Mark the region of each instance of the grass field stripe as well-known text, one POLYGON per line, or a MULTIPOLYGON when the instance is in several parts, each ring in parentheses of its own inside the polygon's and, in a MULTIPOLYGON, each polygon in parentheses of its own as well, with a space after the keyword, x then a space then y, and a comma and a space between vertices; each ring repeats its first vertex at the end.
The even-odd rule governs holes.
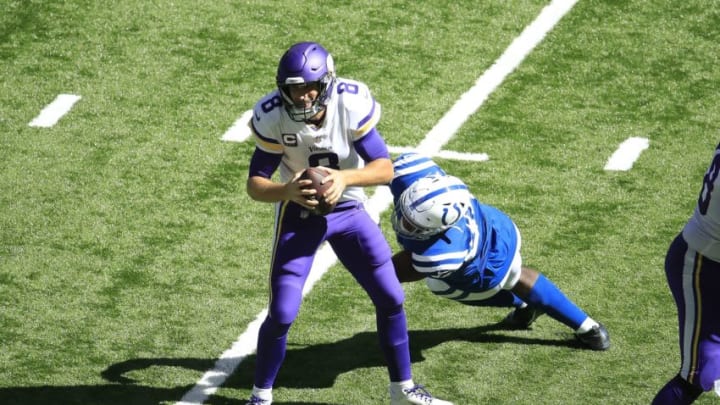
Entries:
MULTIPOLYGON (((492 67, 499 71, 489 75, 485 72, 470 91, 465 93, 460 100, 425 137, 416 150, 433 155, 439 152, 444 144, 455 134, 467 117, 458 124, 448 117, 455 117, 460 114, 457 110, 469 115, 480 107, 489 93, 497 87, 505 76, 512 71, 535 45, 539 43, 552 26, 547 27, 547 21, 554 21, 553 26, 577 1, 553 1, 550 5, 544 8, 540 15, 518 38, 525 38, 521 41, 534 44, 518 58, 516 54, 518 46, 522 51, 526 46, 520 47, 517 38, 504 54, 492 67), (498 81, 496 76, 509 68, 496 68, 504 58, 517 62, 498 81), (474 107, 471 111, 457 106, 470 101, 466 98, 488 93, 480 99, 472 102, 474 107), (539 35, 540 31, 543 34, 534 40, 525 37, 529 35, 539 35), (538 28, 537 20, 544 20, 538 28), (511 49, 514 56, 509 57, 511 49)), ((181 400, 177 405, 194 405, 201 404, 220 387, 246 356, 255 352, 259 325, 253 326, 258 319, 264 318, 265 308, 247 329, 230 348, 217 361, 214 368, 206 372, 201 379, 181 400), (234 354, 233 348, 239 353, 248 353, 243 355, 234 354)), ((318 252, 303 292, 305 296, 327 270, 338 261, 328 244, 324 244, 318 252)), ((370 215, 376 218, 392 204, 392 196, 387 186, 379 186, 365 205, 370 215)))
POLYGON ((547 34, 574 5, 578 0, 555 0, 544 8, 539 15, 511 44, 496 62, 479 78, 471 89, 462 95, 452 108, 441 119, 420 144, 417 149, 420 153, 431 154, 440 150, 469 118, 485 101, 489 96, 502 82, 542 40, 547 34))
POLYGON ((252 116, 253 110, 248 110, 243 113, 240 118, 236 120, 232 126, 225 133, 221 138, 223 141, 238 142, 242 142, 251 136, 251 131, 248 123, 252 116))
POLYGON ((64 115, 68 113, 75 103, 80 100, 81 97, 77 95, 67 94, 60 94, 55 99, 55 100, 45 107, 36 118, 33 119, 28 125, 32 127, 53 127, 64 115))
POLYGON ((631 137, 621 143, 617 149, 608 160, 604 168, 606 171, 625 171, 630 170, 642 152, 649 147, 649 141, 647 138, 637 137, 631 137))

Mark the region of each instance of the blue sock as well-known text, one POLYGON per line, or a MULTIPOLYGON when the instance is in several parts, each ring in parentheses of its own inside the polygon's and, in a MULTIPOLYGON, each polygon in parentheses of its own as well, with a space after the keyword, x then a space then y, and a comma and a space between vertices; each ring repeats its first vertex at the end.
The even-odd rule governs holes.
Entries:
POLYGON ((551 317, 556 320, 570 327, 574 331, 578 329, 583 322, 588 316, 580 308, 567 298, 563 292, 553 283, 543 275, 541 273, 539 277, 531 290, 527 298, 527 304, 541 309, 551 317))

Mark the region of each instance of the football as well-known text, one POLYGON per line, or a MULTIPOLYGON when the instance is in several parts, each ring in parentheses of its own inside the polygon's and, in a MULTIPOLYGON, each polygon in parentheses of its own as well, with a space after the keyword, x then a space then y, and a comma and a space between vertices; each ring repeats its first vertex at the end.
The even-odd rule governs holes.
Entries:
POLYGON ((319 215, 325 215, 332 211, 334 207, 327 203, 322 196, 328 189, 332 183, 332 181, 322 184, 322 180, 326 177, 326 173, 323 169, 315 167, 309 167, 304 171, 300 177, 300 179, 308 179, 312 181, 312 184, 308 188, 314 188, 317 192, 313 199, 318 198, 319 204, 312 212, 319 215))

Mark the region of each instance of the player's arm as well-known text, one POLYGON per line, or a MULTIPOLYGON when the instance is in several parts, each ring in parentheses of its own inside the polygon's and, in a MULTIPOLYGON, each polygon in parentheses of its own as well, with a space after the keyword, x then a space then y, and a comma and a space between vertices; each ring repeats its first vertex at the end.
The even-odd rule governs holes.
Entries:
POLYGON ((341 196, 345 188, 349 186, 355 186, 364 187, 381 185, 391 183, 393 176, 393 165, 386 144, 376 129, 372 128, 368 133, 354 143, 356 150, 366 163, 364 167, 357 169, 350 169, 338 170, 328 169, 330 174, 325 181, 333 180, 333 184, 327 192, 325 196, 328 203, 333 204, 337 202, 341 196))
POLYGON ((251 159, 246 188, 248 194, 253 200, 265 202, 274 202, 290 200, 307 207, 312 208, 319 202, 307 200, 307 196, 311 195, 315 193, 315 189, 306 189, 305 186, 311 184, 311 180, 299 180, 300 173, 296 173, 294 177, 286 183, 281 183, 275 182, 270 178, 279 165, 282 157, 282 155, 270 153, 263 151, 257 147, 251 159))
POLYGON ((346 186, 358 186, 363 187, 387 184, 393 179, 393 173, 392 162, 388 157, 369 161, 363 168, 357 169, 348 169, 342 170, 343 179, 346 186))
POLYGON ((404 250, 393 255, 392 260, 396 273, 397 277, 400 282, 412 282, 424 279, 426 275, 415 270, 412 264, 411 256, 411 252, 404 250))

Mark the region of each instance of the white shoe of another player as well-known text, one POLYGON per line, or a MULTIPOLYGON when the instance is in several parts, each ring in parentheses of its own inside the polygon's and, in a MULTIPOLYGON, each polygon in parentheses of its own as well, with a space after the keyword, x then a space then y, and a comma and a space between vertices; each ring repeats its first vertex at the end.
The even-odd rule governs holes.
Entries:
POLYGON ((391 405, 454 405, 450 402, 433 397, 422 385, 415 385, 413 387, 396 391, 391 388, 390 390, 391 400, 391 405))

